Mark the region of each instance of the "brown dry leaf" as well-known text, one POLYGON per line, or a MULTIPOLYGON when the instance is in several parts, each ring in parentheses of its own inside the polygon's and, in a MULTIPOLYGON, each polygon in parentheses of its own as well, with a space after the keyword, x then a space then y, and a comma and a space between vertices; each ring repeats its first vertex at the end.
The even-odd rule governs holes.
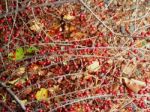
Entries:
POLYGON ((120 112, 131 112, 129 110, 125 109, 121 109, 120 112))
POLYGON ((145 87, 146 85, 146 83, 145 82, 133 79, 129 79, 124 77, 121 78, 123 84, 124 82, 127 87, 128 88, 133 91, 133 92, 138 93, 138 91, 142 89, 142 87, 145 87))
POLYGON ((25 67, 21 67, 17 69, 17 76, 20 76, 25 73, 25 67))
POLYGON ((71 37, 78 40, 84 37, 85 35, 85 33, 79 32, 72 32, 70 36, 71 37))
POLYGON ((58 30, 61 25, 59 22, 60 21, 54 21, 52 24, 51 29, 57 30, 57 28, 58 30))
POLYGON ((72 25, 69 27, 69 31, 71 32, 76 30, 76 27, 72 25))
POLYGON ((87 70, 90 72, 97 72, 99 69, 100 68, 99 61, 95 60, 97 61, 95 61, 90 65, 87 67, 87 70))
POLYGON ((41 69, 42 68, 38 65, 35 64, 31 65, 29 69, 29 73, 34 74, 32 73, 37 74, 41 69))
POLYGON ((136 65, 130 64, 128 65, 126 65, 123 70, 123 73, 128 74, 128 75, 132 73, 136 67, 136 65))
POLYGON ((44 70, 39 70, 38 73, 39 76, 43 76, 46 75, 46 71, 44 70))
POLYGON ((19 78, 16 79, 11 81, 8 81, 8 83, 13 85, 22 84, 26 82, 25 79, 19 78))
POLYGON ((32 70, 37 71, 40 67, 37 65, 33 65, 32 68, 32 70))
POLYGON ((29 23, 31 24, 30 29, 37 32, 40 32, 44 26, 43 24, 39 22, 39 19, 35 20, 34 20, 29 23))
MULTIPOLYGON (((70 33, 76 31, 76 27, 74 25, 66 23, 64 27, 64 29, 66 33, 70 33)), ((62 30, 63 29, 59 30, 62 31, 62 30)))
POLYGON ((30 87, 29 87, 25 89, 23 93, 26 95, 30 94, 32 92, 32 88, 30 87))
POLYGON ((48 89, 52 94, 54 94, 58 91, 60 90, 59 85, 54 85, 54 86, 48 89))
POLYGON ((139 48, 140 48, 146 45, 146 43, 147 43, 145 39, 141 40, 137 40, 135 43, 135 46, 139 48))
POLYGON ((52 72, 48 72, 47 75, 48 76, 52 76, 54 74, 52 72))
POLYGON ((129 80, 133 83, 135 83, 139 85, 144 87, 145 85, 146 87, 146 83, 145 82, 133 79, 129 80))
POLYGON ((53 21, 53 23, 48 27, 48 31, 45 33, 50 37, 52 37, 57 34, 56 33, 55 31, 58 31, 61 25, 59 21, 53 21))
POLYGON ((29 69, 30 73, 31 71, 35 71, 39 70, 40 67, 37 65, 36 64, 32 64, 29 69))
POLYGON ((113 91, 117 91, 118 90, 120 85, 118 84, 120 83, 116 83, 112 85, 112 89, 113 91))

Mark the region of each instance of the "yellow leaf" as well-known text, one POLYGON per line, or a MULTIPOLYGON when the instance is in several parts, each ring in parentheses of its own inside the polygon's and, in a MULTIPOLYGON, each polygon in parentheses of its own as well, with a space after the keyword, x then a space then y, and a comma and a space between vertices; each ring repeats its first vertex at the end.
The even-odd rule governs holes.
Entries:
POLYGON ((38 92, 37 90, 36 96, 35 94, 36 99, 40 101, 41 100, 46 100, 48 97, 48 90, 44 88, 41 88, 38 92))
POLYGON ((69 14, 66 15, 65 14, 63 18, 67 20, 74 20, 75 18, 76 17, 69 14))

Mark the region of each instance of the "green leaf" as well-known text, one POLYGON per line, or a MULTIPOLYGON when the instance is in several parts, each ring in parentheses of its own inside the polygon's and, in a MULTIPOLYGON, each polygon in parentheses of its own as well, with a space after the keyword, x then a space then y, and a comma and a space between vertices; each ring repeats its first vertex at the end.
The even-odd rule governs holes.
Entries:
POLYGON ((147 43, 147 41, 145 40, 143 41, 142 42, 142 46, 145 46, 147 43))
POLYGON ((24 52, 23 48, 20 48, 16 49, 16 55, 15 60, 20 60, 24 58, 24 52))
POLYGON ((20 47, 19 49, 18 47, 14 53, 12 52, 8 54, 8 59, 13 60, 22 60, 24 57, 24 52, 23 48, 20 47))
POLYGON ((31 53, 39 51, 38 50, 36 47, 32 46, 33 47, 29 47, 26 51, 27 53, 31 53))

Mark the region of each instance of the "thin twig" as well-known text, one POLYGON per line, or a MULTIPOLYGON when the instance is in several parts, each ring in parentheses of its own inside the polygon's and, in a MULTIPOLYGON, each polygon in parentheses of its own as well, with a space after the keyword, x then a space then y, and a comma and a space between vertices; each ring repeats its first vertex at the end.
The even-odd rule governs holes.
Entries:
POLYGON ((0 101, 0 104, 4 107, 10 112, 15 112, 13 110, 2 101, 0 101))
MULTIPOLYGON (((51 6, 57 6, 58 4, 58 6, 65 3, 70 2, 75 2, 79 0, 63 0, 54 2, 46 3, 48 2, 41 4, 29 6, 32 8, 38 7, 51 6)), ((16 13, 16 11, 17 10, 13 11, 3 14, 0 15, 0 18, 2 18, 12 14, 16 13)), ((20 12, 26 9, 26 6, 25 6, 21 8, 17 8, 19 9, 17 11, 20 12)))
POLYGON ((27 110, 26 109, 26 108, 21 102, 19 99, 10 88, 6 86, 6 84, 0 81, 0 86, 6 89, 6 90, 12 97, 20 106, 23 111, 27 110))
MULTIPOLYGON (((105 27, 111 32, 116 35, 121 36, 123 36, 120 34, 115 32, 102 21, 90 8, 88 5, 87 7, 87 5, 83 0, 79 0, 91 13, 91 15, 92 13, 94 17, 105 27)), ((126 36, 128 35, 123 35, 125 36, 126 36)))

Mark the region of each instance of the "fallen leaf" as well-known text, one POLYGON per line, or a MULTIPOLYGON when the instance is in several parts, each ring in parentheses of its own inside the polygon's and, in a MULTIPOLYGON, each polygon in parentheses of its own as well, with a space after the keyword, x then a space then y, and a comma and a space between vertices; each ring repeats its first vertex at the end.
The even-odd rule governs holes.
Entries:
POLYGON ((23 48, 19 47, 21 48, 17 48, 16 50, 16 54, 14 55, 16 55, 15 59, 18 60, 19 60, 23 59, 24 55, 24 51, 23 48))
POLYGON ((40 66, 36 64, 32 64, 29 69, 29 73, 34 74, 38 74, 38 73, 41 69, 41 67, 40 66))
POLYGON ((8 84, 16 85, 20 83, 22 84, 26 82, 25 79, 19 78, 16 79, 11 81, 8 81, 8 84))
POLYGON ((23 93, 26 95, 30 94, 32 92, 32 88, 30 87, 27 88, 26 87, 23 93))
POLYGON ((144 40, 138 40, 135 42, 135 46, 139 48, 144 47, 147 43, 147 41, 143 39, 144 40))
POLYGON ((47 90, 51 91, 50 92, 54 94, 55 93, 60 90, 59 85, 55 85, 47 90))
POLYGON ((44 88, 42 88, 38 91, 37 92, 35 96, 35 97, 38 101, 45 100, 48 98, 48 90, 44 88))
POLYGON ((33 47, 29 47, 26 51, 27 53, 31 53, 39 51, 38 50, 36 47, 32 46, 33 47))
POLYGON ((136 66, 132 64, 128 64, 130 65, 126 65, 123 70, 123 73, 127 74, 131 74, 135 68, 136 66))
POLYGON ((39 76, 43 76, 46 75, 46 71, 44 70, 39 70, 38 73, 39 76))
POLYGON ((21 102, 24 106, 27 102, 27 99, 23 100, 21 100, 21 102))
POLYGON ((13 54, 12 52, 8 54, 8 58, 11 60, 22 60, 24 57, 24 52, 23 48, 19 47, 21 48, 17 48, 15 52, 13 54))
POLYGON ((76 30, 76 27, 72 25, 69 27, 69 31, 71 32, 76 30))
POLYGON ((36 71, 39 70, 40 67, 39 66, 35 64, 36 65, 32 65, 32 70, 36 71))
POLYGON ((90 72, 95 72, 99 70, 100 66, 98 61, 94 61, 92 64, 87 67, 87 70, 90 72))
POLYGON ((129 110, 125 109, 121 109, 120 112, 131 112, 129 110))
POLYGON ((31 26, 30 25, 30 29, 37 32, 41 31, 44 26, 44 25, 40 23, 38 19, 36 20, 34 20, 30 22, 31 26))
POLYGON ((80 32, 72 32, 70 36, 70 37, 78 40, 79 39, 83 38, 85 35, 84 33, 80 32))
POLYGON ((19 75, 19 76, 25 73, 25 67, 21 67, 17 69, 17 75, 19 75))
POLYGON ((145 82, 133 79, 129 80, 133 83, 134 83, 140 86, 144 86, 142 87, 146 86, 146 83, 145 82))
POLYGON ((116 83, 112 85, 112 89, 113 91, 117 91, 118 90, 120 85, 117 83, 116 83))
POLYGON ((74 20, 75 18, 76 17, 69 14, 66 15, 64 15, 63 19, 67 20, 71 21, 69 20, 74 20))
POLYGON ((146 86, 146 83, 145 82, 133 79, 130 79, 123 77, 121 79, 122 84, 123 82, 127 87, 128 88, 133 91, 133 92, 138 93, 138 91, 142 89, 142 88, 146 86))

